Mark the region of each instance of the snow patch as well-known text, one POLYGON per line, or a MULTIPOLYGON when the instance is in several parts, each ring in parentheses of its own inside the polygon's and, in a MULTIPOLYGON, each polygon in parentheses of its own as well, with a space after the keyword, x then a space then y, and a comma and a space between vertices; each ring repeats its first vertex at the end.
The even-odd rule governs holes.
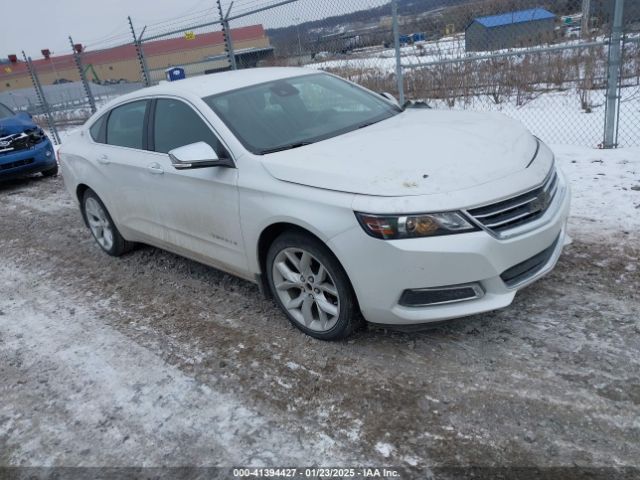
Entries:
POLYGON ((391 444, 383 442, 380 442, 376 443, 375 448, 378 452, 386 458, 390 456, 391 454, 395 449, 391 444))

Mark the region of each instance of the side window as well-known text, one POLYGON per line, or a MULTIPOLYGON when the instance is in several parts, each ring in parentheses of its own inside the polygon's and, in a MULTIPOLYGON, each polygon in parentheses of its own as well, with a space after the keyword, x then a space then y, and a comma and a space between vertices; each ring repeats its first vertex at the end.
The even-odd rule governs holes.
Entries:
POLYGON ((90 134, 92 138, 95 142, 101 143, 105 143, 103 126, 105 122, 107 115, 103 115, 91 126, 90 130, 90 134))
POLYGON ((193 109, 182 101, 171 99, 158 99, 156 104, 154 130, 154 144, 156 152, 167 153, 176 148, 202 141, 210 145, 216 152, 221 159, 229 156, 211 129, 193 109))
POLYGON ((107 126, 106 140, 106 144, 139 149, 143 149, 144 127, 144 121, 146 109, 148 104, 146 100, 129 103, 115 108, 110 113, 107 126))

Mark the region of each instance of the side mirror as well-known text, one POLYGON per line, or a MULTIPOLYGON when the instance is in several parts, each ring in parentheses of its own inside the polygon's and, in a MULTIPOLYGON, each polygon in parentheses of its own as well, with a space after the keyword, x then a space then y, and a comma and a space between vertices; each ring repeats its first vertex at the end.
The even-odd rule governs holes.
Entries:
POLYGON ((234 167, 233 162, 227 158, 219 158, 213 148, 208 144, 202 141, 173 149, 168 153, 173 167, 179 170, 188 169, 192 169, 210 167, 234 167))
POLYGON ((380 95, 387 100, 395 105, 399 107, 401 107, 398 101, 391 93, 385 92, 379 92, 380 95))

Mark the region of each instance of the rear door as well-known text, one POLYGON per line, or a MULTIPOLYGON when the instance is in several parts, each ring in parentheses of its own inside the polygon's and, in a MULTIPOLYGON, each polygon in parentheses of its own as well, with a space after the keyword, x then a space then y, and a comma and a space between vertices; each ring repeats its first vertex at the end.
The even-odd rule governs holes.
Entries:
POLYGON ((147 125, 151 102, 148 98, 130 102, 113 108, 106 119, 104 138, 105 144, 98 154, 97 161, 111 186, 114 212, 111 212, 123 233, 131 239, 140 240, 159 236, 163 233, 152 220, 153 216, 145 192, 153 186, 152 178, 158 174, 148 166, 153 163, 155 155, 148 150, 147 125))

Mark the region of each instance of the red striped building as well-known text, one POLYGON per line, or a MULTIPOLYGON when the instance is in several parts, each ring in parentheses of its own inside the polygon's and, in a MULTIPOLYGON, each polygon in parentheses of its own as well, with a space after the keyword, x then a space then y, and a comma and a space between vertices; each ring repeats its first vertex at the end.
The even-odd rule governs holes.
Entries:
MULTIPOLYGON (((189 40, 186 36, 176 38, 151 41, 143 44, 147 65, 155 79, 168 67, 206 62, 212 63, 211 68, 215 69, 215 61, 210 61, 224 53, 224 43, 221 31, 200 34, 189 40)), ((100 81, 124 79, 131 82, 140 81, 140 68, 135 47, 131 44, 95 51, 88 50, 82 53, 82 60, 88 80, 100 81)), ((56 56, 48 56, 32 60, 42 85, 49 85, 61 79, 73 81, 79 80, 79 75, 72 54, 56 56)), ((261 24, 234 29, 230 32, 236 52, 269 49, 271 44, 261 24)), ((8 64, 0 64, 0 91, 31 87, 31 82, 25 63, 11 55, 14 61, 8 64)))

